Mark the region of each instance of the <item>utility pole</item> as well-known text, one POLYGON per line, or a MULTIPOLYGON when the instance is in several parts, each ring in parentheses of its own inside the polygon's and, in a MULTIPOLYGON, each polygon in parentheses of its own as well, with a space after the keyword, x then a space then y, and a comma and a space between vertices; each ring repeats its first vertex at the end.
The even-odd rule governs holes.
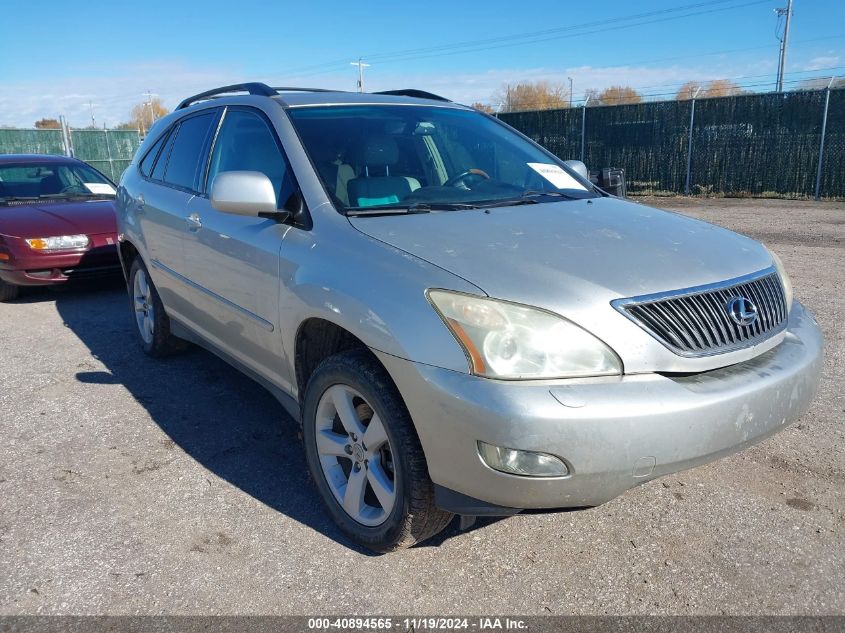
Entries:
POLYGON ((788 40, 791 18, 792 14, 793 0, 788 0, 787 8, 779 8, 775 9, 775 13, 779 17, 785 16, 785 21, 783 34, 780 38, 780 45, 776 91, 783 92, 783 80, 787 56, 788 40))
POLYGON ((358 80, 357 85, 359 94, 364 92, 363 69, 364 67, 368 67, 371 65, 362 62, 362 58, 359 57, 357 62, 350 62, 350 64, 358 67, 358 80))
POLYGON ((91 117, 91 122, 92 128, 96 128, 96 123, 94 113, 94 106, 97 104, 93 104, 90 100, 88 103, 90 111, 91 117))
POLYGON ((152 97, 159 96, 155 93, 151 93, 148 88, 148 91, 142 95, 148 98, 146 104, 148 106, 150 113, 150 129, 155 121, 155 117, 152 102, 152 97))
POLYGON ((569 107, 572 108, 573 104, 573 79, 570 77, 568 77, 569 85, 570 89, 569 100, 569 107))

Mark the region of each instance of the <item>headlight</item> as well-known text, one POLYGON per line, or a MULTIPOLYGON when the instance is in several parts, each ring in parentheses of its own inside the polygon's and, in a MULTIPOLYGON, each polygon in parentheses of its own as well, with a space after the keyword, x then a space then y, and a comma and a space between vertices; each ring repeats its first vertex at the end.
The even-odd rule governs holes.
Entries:
POLYGON ((791 311, 793 300, 793 288, 789 277, 782 261, 778 255, 766 247, 773 260, 776 269, 780 277, 783 288, 788 312, 791 311))
POLYGON ((89 244, 89 239, 87 235, 69 235, 67 236, 60 236, 26 239, 26 241, 31 248, 38 251, 78 250, 86 248, 89 244))
POLYGON ((575 324, 561 317, 539 309, 507 302, 441 290, 430 290, 427 294, 434 307, 465 351, 474 374, 498 379, 532 379, 611 375, 621 374, 621 363, 615 353, 602 342, 575 324))

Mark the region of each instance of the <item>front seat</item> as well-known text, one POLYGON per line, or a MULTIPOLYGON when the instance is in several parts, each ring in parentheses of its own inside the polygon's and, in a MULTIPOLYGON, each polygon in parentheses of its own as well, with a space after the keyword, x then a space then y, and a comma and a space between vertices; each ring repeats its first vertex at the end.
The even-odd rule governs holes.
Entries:
POLYGON ((392 137, 385 135, 378 135, 366 139, 362 146, 358 159, 359 168, 364 174, 349 181, 347 187, 350 205, 364 207, 399 202, 410 194, 414 188, 408 178, 390 175, 390 168, 398 163, 399 153, 397 143, 392 137))

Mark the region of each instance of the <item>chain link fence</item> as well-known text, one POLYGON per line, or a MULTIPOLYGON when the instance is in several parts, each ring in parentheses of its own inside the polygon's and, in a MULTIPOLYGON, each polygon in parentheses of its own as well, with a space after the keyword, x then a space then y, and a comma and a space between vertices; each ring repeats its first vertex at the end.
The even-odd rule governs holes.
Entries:
POLYGON ((72 156, 84 161, 99 170, 116 183, 130 162, 141 141, 138 130, 95 130, 89 129, 77 130, 65 129, 0 129, 0 154, 48 154, 72 156))
POLYGON ((629 194, 667 195, 682 193, 716 195, 803 198, 818 196, 828 198, 845 198, 845 89, 745 95, 682 101, 649 102, 640 104, 504 113, 498 116, 563 159, 582 159, 590 168, 620 167, 625 168, 629 194), (826 118, 823 152, 822 129, 826 118))

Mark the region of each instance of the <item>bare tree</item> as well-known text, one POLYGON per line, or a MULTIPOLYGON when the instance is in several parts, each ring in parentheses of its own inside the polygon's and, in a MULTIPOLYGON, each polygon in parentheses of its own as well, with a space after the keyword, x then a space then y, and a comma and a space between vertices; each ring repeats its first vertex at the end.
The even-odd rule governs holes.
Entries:
POLYGON ((738 84, 726 79, 718 79, 710 82, 706 85, 699 95, 701 97, 720 97, 741 95, 747 93, 738 84))
POLYGON ((161 99, 155 97, 147 101, 141 102, 137 104, 132 108, 130 116, 130 123, 135 129, 144 130, 148 130, 155 121, 169 113, 169 110, 163 106, 161 99))
POLYGON ((52 118, 43 118, 34 122, 34 127, 37 129, 61 129, 61 125, 58 119, 52 118))
POLYGON ((484 104, 480 102, 475 102, 471 104, 471 107, 478 110, 489 114, 493 114, 495 112, 494 108, 489 105, 484 104))
POLYGON ((541 110, 567 108, 569 104, 569 89, 562 84, 545 81, 536 82, 522 82, 514 84, 506 84, 500 92, 494 99, 502 104, 502 111, 509 112, 524 110, 541 110))
POLYGON ((642 102, 642 96, 633 88, 628 86, 617 86, 610 86, 598 94, 596 91, 588 91, 588 96, 590 96, 590 105, 611 105, 634 104, 642 102))
POLYGON ((695 81, 688 81, 679 88, 676 95, 676 100, 688 100, 694 98, 698 92, 699 93, 702 86, 701 82, 695 81))

